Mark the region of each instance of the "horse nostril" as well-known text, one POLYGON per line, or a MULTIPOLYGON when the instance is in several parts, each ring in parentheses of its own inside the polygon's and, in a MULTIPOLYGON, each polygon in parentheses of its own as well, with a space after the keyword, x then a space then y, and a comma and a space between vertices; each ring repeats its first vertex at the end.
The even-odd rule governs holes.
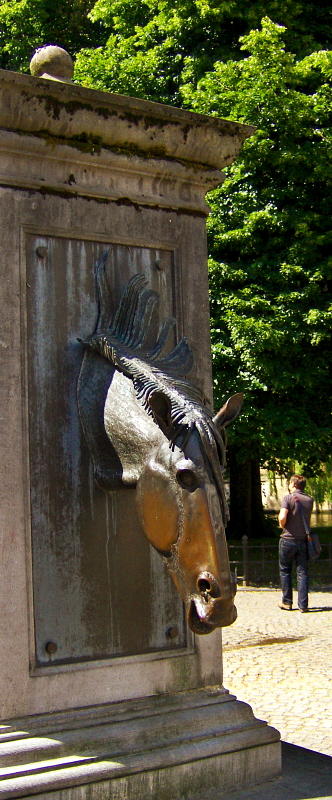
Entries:
POLYGON ((197 587, 200 594, 207 599, 210 597, 217 598, 215 597, 220 597, 221 593, 219 585, 214 576, 207 573, 201 573, 197 579, 197 587))
POLYGON ((209 581, 206 579, 198 579, 197 584, 198 588, 201 593, 209 592, 210 594, 211 589, 211 585, 209 581))

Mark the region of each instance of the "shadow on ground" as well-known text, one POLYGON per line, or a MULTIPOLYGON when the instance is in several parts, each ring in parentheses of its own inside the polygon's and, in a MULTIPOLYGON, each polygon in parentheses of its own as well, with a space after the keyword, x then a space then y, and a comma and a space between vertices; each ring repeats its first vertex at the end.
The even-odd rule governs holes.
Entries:
POLYGON ((282 741, 282 776, 272 781, 266 782, 258 786, 228 793, 229 800, 332 800, 332 757, 282 741))

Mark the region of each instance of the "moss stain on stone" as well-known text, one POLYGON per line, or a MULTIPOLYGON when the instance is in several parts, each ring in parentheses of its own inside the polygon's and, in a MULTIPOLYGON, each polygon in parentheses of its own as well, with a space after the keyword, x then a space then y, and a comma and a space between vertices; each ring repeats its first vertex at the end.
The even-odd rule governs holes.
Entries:
POLYGON ((192 672, 189 664, 187 658, 182 658, 178 659, 174 659, 172 663, 172 668, 173 676, 172 685, 176 686, 178 691, 188 690, 188 689, 192 688, 192 672))
POLYGON ((33 100, 44 103, 45 109, 49 116, 56 120, 60 118, 61 111, 63 110, 71 116, 73 116, 80 111, 90 112, 97 115, 107 119, 117 116, 117 112, 106 107, 100 106, 95 106, 89 103, 85 103, 78 101, 69 101, 59 100, 52 95, 32 95, 25 91, 22 91, 22 98, 27 102, 33 100))

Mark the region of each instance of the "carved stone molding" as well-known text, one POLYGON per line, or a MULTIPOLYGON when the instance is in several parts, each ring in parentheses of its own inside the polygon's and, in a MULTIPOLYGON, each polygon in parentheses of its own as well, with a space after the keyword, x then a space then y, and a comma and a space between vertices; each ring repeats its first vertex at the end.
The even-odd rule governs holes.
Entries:
POLYGON ((89 708, 8 721, 2 736, 3 748, 0 790, 2 798, 28 797, 47 798, 50 791, 56 800, 75 800, 117 796, 129 800, 189 797, 193 800, 216 798, 225 791, 276 777, 280 770, 280 748, 278 732, 255 718, 249 705, 236 701, 235 697, 216 687, 206 689, 89 708))
POLYGON ((220 170, 232 162, 245 138, 253 133, 252 127, 188 112, 148 101, 86 89, 76 85, 0 71, 1 124, 0 155, 0 184, 18 185, 50 192, 61 192, 66 195, 78 195, 118 201, 129 201, 143 205, 182 209, 207 215, 208 208, 204 200, 205 193, 223 181, 220 170), (8 166, 7 157, 15 157, 15 166, 8 166))

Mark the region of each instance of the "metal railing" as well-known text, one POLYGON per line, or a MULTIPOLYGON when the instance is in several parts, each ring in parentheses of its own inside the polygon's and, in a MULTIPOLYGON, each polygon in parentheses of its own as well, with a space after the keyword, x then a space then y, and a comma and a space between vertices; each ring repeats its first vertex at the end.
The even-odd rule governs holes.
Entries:
MULTIPOLYGON (((237 542, 233 541, 228 543, 231 570, 235 575, 237 584, 242 583, 243 586, 279 586, 278 542, 267 543, 267 541, 249 544, 249 538, 245 535, 237 542)), ((318 560, 309 566, 311 588, 324 588, 332 585, 332 543, 322 544, 322 551, 318 560)))

